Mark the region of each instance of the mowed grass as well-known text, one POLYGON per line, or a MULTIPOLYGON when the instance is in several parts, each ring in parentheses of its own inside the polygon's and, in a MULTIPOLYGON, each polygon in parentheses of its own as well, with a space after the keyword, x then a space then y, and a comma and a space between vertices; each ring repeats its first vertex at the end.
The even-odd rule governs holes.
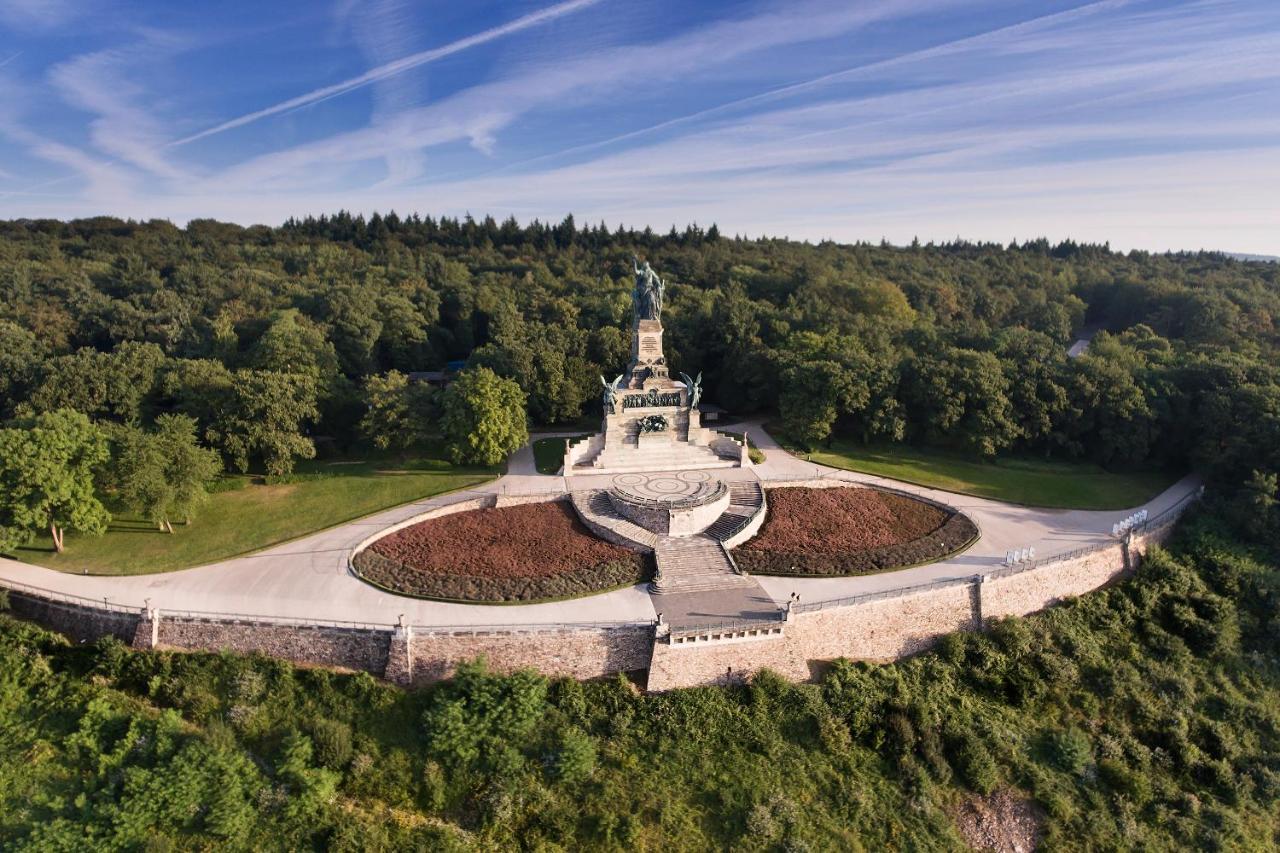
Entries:
POLYGON ((266 486, 258 476, 231 477, 233 490, 214 493, 190 525, 174 524, 174 535, 159 532, 151 523, 126 515, 116 516, 106 534, 97 538, 69 531, 66 536, 66 552, 57 556, 47 536, 16 552, 17 559, 68 572, 115 575, 154 573, 200 565, 265 548, 401 504, 491 480, 497 471, 483 468, 459 468, 435 457, 404 460, 374 459, 302 463, 293 482, 266 486))
POLYGON ((1143 470, 1131 472, 1109 472, 1089 462, 1058 461, 1021 457, 988 462, 945 451, 898 445, 866 445, 835 439, 829 447, 807 454, 812 461, 828 466, 886 477, 953 492, 1031 506, 1070 509, 1112 510, 1134 507, 1154 497, 1178 479, 1179 473, 1160 470, 1143 470))
POLYGON ((564 455, 568 441, 576 441, 588 437, 587 433, 568 437, 550 437, 535 439, 532 445, 536 469, 541 474, 554 475, 558 473, 563 465, 564 455))

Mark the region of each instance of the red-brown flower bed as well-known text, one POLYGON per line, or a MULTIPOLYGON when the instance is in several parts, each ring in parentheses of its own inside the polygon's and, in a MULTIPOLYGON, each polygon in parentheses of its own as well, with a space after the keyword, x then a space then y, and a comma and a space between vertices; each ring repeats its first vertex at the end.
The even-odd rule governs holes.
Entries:
POLYGON ((644 581, 648 561, 640 554, 597 538, 584 527, 566 502, 557 501, 461 512, 430 519, 388 535, 355 556, 353 563, 363 578, 391 590, 417 596, 472 601, 528 601, 576 596, 644 581))
POLYGON ((777 488, 768 491, 768 516, 760 533, 733 552, 741 569, 759 574, 836 576, 876 572, 938 559, 966 547, 977 535, 977 528, 965 515, 910 496, 870 488, 838 487, 830 488, 777 488))

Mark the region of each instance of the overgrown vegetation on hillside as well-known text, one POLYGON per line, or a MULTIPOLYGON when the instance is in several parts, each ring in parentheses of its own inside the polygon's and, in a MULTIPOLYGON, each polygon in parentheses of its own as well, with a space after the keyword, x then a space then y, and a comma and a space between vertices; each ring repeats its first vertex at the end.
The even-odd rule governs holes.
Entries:
POLYGON ((678 838, 681 850, 939 849, 959 846, 953 815, 965 797, 1006 789, 1025 792, 1043 809, 1045 845, 1053 849, 1264 849, 1280 844, 1280 621, 1275 614, 1280 582, 1276 564, 1227 541, 1216 521, 1200 519, 1184 531, 1172 554, 1157 551, 1133 579, 1044 614, 1001 622, 987 635, 953 635, 937 651, 887 667, 839 662, 815 685, 791 685, 766 674, 740 689, 705 688, 644 697, 623 679, 584 684, 526 674, 500 677, 466 666, 452 682, 409 694, 373 680, 231 655, 132 653, 114 641, 79 648, 30 624, 0 622, 0 843, 7 849, 473 849, 657 849, 678 838))

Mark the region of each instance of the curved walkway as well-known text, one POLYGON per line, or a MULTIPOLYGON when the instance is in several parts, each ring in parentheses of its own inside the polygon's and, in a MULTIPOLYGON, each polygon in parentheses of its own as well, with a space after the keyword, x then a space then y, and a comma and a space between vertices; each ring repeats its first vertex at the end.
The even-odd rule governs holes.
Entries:
MULTIPOLYGON (((655 606, 644 586, 563 602, 510 606, 470 605, 416 600, 385 593, 357 579, 347 571, 350 551, 374 532, 434 508, 489 495, 549 495, 566 493, 565 477, 537 474, 528 444, 510 459, 508 474, 484 486, 414 502, 253 554, 183 571, 124 577, 76 576, 0 558, 0 578, 62 593, 140 608, 147 602, 163 611, 193 611, 386 625, 395 624, 403 614, 406 623, 423 626, 490 626, 651 621, 656 617, 655 606)), ((1109 541, 1111 525, 1140 507, 1155 515, 1172 506, 1200 485, 1189 475, 1147 503, 1129 510, 1096 512, 1027 508, 820 466, 789 455, 755 422, 744 424, 768 460, 750 470, 765 483, 821 478, 884 485, 933 498, 961 509, 978 524, 982 537, 966 552, 943 562, 876 575, 825 579, 756 577, 773 602, 784 603, 794 591, 810 602, 977 574, 997 567, 1008 549, 1035 546, 1039 558, 1109 541)))

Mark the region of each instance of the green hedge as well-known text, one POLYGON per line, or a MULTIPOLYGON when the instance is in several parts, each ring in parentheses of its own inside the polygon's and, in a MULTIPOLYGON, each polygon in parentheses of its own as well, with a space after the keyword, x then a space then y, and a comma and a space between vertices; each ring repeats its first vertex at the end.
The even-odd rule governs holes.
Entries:
POLYGON ((367 549, 356 554, 352 562, 358 576, 392 592, 418 597, 485 603, 528 602, 578 597, 641 583, 651 577, 649 557, 636 553, 632 558, 611 561, 552 576, 526 577, 486 577, 455 573, 428 573, 367 549))
POLYGON ((874 573, 938 560, 964 549, 978 536, 978 528, 967 516, 954 512, 943 525, 928 535, 907 543, 884 546, 855 552, 764 552, 744 547, 733 550, 733 556, 740 569, 754 574, 797 576, 844 576, 874 573))

